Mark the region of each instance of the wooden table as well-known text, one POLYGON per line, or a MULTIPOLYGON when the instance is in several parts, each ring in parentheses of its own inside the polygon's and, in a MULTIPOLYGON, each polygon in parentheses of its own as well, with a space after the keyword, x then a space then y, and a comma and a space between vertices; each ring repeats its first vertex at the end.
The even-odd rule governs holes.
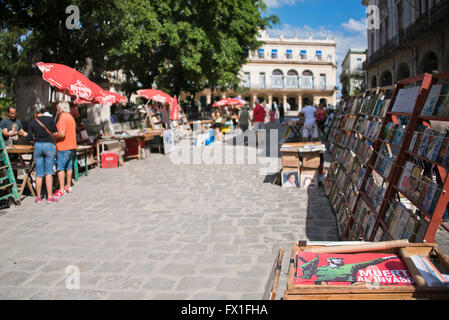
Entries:
POLYGON ((290 132, 293 132, 293 135, 292 140, 296 140, 298 141, 302 138, 302 134, 301 130, 304 124, 304 122, 302 121, 290 121, 286 123, 281 124, 283 125, 281 126, 286 126, 288 127, 284 136, 284 140, 288 139, 290 132))
MULTIPOLYGON (((89 155, 93 160, 93 150, 92 146, 78 146, 76 152, 75 151, 74 168, 74 177, 75 181, 79 181, 79 176, 87 176, 88 174, 88 169, 89 165, 88 163, 88 159, 89 155), (79 169, 79 165, 78 161, 79 157, 80 156, 84 157, 85 168, 84 172, 80 172, 79 169)), ((93 163, 93 164, 98 163, 95 159, 93 163)))
POLYGON ((14 145, 11 147, 7 147, 6 149, 9 155, 17 155, 17 160, 11 160, 11 164, 14 171, 19 170, 23 170, 24 176, 22 183, 18 189, 19 191, 19 196, 21 199, 25 187, 29 187, 28 188, 34 198, 36 195, 35 190, 32 183, 33 179, 32 180, 32 175, 35 170, 35 164, 33 155, 34 147, 30 145, 14 145), (31 155, 31 160, 27 160, 23 159, 23 155, 27 155, 31 155), (25 162, 29 162, 28 164, 25 162))
POLYGON ((100 144, 104 151, 104 144, 110 141, 118 141, 119 147, 119 153, 118 157, 119 161, 119 165, 123 166, 124 160, 122 154, 121 141, 124 141, 133 139, 137 140, 137 150, 136 154, 126 156, 126 159, 132 158, 136 158, 140 161, 142 159, 141 152, 142 147, 141 146, 142 142, 152 140, 156 136, 163 136, 163 130, 153 130, 140 134, 135 135, 121 136, 113 136, 101 139, 97 141, 97 160, 100 164, 100 144))
POLYGON ((105 137, 107 138, 102 138, 97 140, 97 146, 96 144, 97 152, 97 163, 101 165, 101 154, 104 150, 104 146, 108 144, 108 142, 118 142, 118 165, 123 167, 124 161, 122 156, 121 139, 112 137, 105 137), (100 146, 102 150, 100 153, 100 146))

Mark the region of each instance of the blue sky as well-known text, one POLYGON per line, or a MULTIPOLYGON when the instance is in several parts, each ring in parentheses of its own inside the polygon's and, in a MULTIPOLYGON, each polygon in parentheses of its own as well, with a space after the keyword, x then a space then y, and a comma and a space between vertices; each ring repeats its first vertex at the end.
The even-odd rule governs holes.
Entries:
POLYGON ((336 53, 336 58, 339 66, 337 74, 337 84, 340 85, 338 80, 341 70, 341 63, 345 56, 349 48, 366 49, 367 46, 365 21, 366 19, 365 7, 361 4, 362 0, 264 0, 268 7, 268 14, 277 14, 281 20, 280 23, 267 32, 271 36, 277 37, 282 34, 286 37, 292 37, 296 34, 300 38, 307 38, 310 34, 313 37, 325 37, 328 35, 335 38, 337 44, 336 53))

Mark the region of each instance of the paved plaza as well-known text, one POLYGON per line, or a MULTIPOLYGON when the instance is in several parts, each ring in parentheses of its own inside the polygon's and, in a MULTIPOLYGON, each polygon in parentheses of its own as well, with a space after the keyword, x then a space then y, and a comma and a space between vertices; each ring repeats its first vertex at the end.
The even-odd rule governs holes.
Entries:
MULTIPOLYGON (((281 297, 286 285, 286 272, 293 242, 297 240, 338 241, 336 222, 328 200, 322 189, 304 190, 286 190, 271 183, 272 176, 259 174, 260 165, 174 165, 169 156, 153 154, 142 161, 134 160, 117 169, 95 169, 77 182, 73 188, 74 192, 53 205, 36 205, 31 197, 26 198, 21 205, 0 211, 0 299, 261 299, 270 270, 280 247, 286 248, 277 299, 281 297), (68 290, 66 269, 71 266, 80 268, 80 288, 68 290)), ((448 249, 446 241, 442 248, 448 249)))

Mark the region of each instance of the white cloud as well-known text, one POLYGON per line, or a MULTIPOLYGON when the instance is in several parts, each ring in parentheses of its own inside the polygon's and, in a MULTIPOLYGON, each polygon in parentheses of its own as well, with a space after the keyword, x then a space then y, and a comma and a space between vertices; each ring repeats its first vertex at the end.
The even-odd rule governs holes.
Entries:
POLYGON ((342 24, 343 28, 344 28, 348 31, 353 32, 364 32, 367 30, 366 23, 366 18, 361 18, 363 19, 359 20, 358 21, 351 18, 349 21, 342 24))
POLYGON ((268 8, 272 8, 279 7, 286 5, 290 5, 288 6, 294 5, 299 2, 303 2, 305 0, 265 0, 265 4, 266 4, 268 8))

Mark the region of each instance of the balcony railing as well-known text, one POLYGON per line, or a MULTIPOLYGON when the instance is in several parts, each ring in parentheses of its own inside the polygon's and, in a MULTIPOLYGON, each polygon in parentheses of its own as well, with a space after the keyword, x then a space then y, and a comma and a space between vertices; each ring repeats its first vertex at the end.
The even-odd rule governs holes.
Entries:
POLYGON ((334 58, 319 56, 309 56, 303 57, 299 56, 295 57, 296 56, 287 57, 285 54, 284 56, 278 55, 277 58, 272 58, 272 56, 270 55, 260 56, 257 54, 253 54, 251 55, 250 55, 248 60, 251 61, 268 61, 272 62, 274 61, 281 62, 304 63, 316 62, 317 63, 331 63, 335 64, 336 62, 334 58))
POLYGON ((431 9, 421 15, 410 25, 405 29, 399 30, 398 35, 391 39, 381 48, 369 56, 364 64, 365 68, 375 63, 395 50, 407 46, 409 42, 421 36, 428 36, 432 31, 432 29, 438 30, 438 28, 441 28, 441 24, 447 24, 447 18, 449 15, 449 1, 441 1, 433 6, 431 9))
POLYGON ((249 89, 267 89, 300 90, 330 91, 336 90, 336 86, 329 86, 323 83, 318 85, 316 85, 313 77, 286 76, 278 76, 272 75, 268 84, 260 83, 251 85, 250 87, 244 86, 249 89))

